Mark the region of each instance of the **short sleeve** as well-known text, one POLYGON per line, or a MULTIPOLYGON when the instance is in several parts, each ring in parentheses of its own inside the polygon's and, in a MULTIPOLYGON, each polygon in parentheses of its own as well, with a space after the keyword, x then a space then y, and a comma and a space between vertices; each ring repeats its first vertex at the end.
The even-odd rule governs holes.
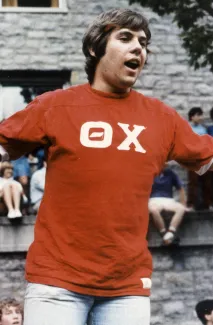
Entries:
POLYGON ((209 163, 213 157, 213 138, 208 135, 199 135, 194 132, 188 122, 184 119, 176 112, 174 111, 174 125, 175 125, 173 134, 173 138, 170 151, 168 156, 168 160, 174 160, 190 170, 197 171, 203 166, 209 163))
POLYGON ((46 134, 45 128, 47 107, 44 106, 38 98, 36 98, 24 109, 16 113, 10 117, 0 124, 0 144, 9 155, 10 159, 16 159, 26 153, 33 151, 37 147, 41 145, 46 146, 48 143, 48 138, 46 134))

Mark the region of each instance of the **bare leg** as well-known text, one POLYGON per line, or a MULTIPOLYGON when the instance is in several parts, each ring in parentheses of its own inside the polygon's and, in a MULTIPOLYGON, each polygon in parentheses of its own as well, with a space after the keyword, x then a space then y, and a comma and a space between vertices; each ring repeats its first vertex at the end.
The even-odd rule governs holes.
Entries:
POLYGON ((13 206, 12 196, 12 192, 10 184, 6 184, 3 188, 3 195, 4 201, 7 207, 8 211, 12 211, 14 209, 13 206))
POLYGON ((12 193, 12 197, 14 205, 15 210, 19 210, 20 208, 21 195, 20 188, 14 183, 12 183, 11 186, 12 193))
POLYGON ((171 220, 167 233, 164 235, 163 240, 166 245, 170 245, 174 240, 176 231, 180 224, 183 218, 183 216, 185 212, 185 207, 181 204, 177 202, 175 202, 173 208, 170 207, 169 211, 175 212, 171 220))
POLYGON ((160 213, 160 212, 159 208, 153 206, 149 208, 149 212, 151 213, 154 223, 156 227, 160 232, 165 231, 165 223, 160 213))
POLYGON ((185 211, 185 207, 183 205, 179 204, 176 206, 176 210, 173 212, 175 212, 172 218, 170 223, 169 230, 176 231, 182 221, 185 211))
POLYGON ((25 195, 28 197, 29 197, 29 183, 28 176, 20 176, 18 180, 21 184, 24 190, 25 195))

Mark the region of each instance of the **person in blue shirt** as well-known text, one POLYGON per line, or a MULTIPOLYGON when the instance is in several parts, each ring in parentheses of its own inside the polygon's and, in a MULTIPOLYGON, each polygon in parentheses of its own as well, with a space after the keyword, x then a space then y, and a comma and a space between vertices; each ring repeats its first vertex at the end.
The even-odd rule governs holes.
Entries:
MULTIPOLYGON (((188 171, 188 192, 187 205, 191 210, 200 209, 207 209, 207 210, 212 208, 213 188, 211 179, 211 174, 212 173, 208 172, 201 176, 200 177, 195 173, 191 171, 188 171)), ((202 123, 203 119, 203 110, 199 107, 194 107, 189 110, 188 115, 189 122, 194 132, 200 135, 208 134, 207 129, 202 123)))
POLYGON ((207 133, 207 128, 202 124, 203 118, 203 110, 199 107, 194 107, 189 110, 188 115, 189 122, 194 132, 200 135, 208 134, 207 133))
POLYGON ((173 243, 176 238, 176 232, 183 218, 183 216, 186 210, 186 198, 184 189, 181 181, 177 174, 168 167, 166 164, 165 167, 159 176, 155 177, 148 205, 149 211, 153 219, 155 225, 163 238, 163 242, 165 245, 169 245, 173 243), (174 212, 168 228, 166 230, 166 224, 161 214, 162 210, 174 212), (179 193, 179 198, 180 202, 177 202, 173 197, 173 193, 174 187, 179 193))
MULTIPOLYGON (((211 125, 209 125, 207 129, 207 133, 212 136, 213 136, 213 124, 211 125)), ((210 115, 211 120, 213 121, 213 107, 212 107, 209 113, 210 115)))

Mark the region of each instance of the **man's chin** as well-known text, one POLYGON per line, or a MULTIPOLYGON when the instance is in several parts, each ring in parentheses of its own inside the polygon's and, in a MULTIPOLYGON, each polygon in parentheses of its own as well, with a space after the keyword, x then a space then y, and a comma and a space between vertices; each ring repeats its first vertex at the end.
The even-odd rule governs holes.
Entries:
POLYGON ((124 89, 125 88, 131 88, 135 83, 137 79, 135 78, 126 78, 122 80, 121 83, 124 89))

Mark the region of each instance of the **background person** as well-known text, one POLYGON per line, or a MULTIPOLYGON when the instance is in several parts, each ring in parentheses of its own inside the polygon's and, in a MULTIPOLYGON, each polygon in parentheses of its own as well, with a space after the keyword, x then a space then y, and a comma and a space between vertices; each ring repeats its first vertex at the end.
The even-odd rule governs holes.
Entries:
POLYGON ((213 325, 213 301, 212 299, 208 299, 198 302, 198 303, 195 308, 197 315, 197 316, 204 325, 213 325))
POLYGON ((15 160, 12 161, 12 162, 14 169, 14 179, 18 181, 22 186, 24 190, 26 196, 29 198, 29 181, 31 173, 30 166, 27 156, 24 155, 19 158, 15 160))
MULTIPOLYGON (((212 209, 213 188, 211 180, 211 173, 208 172, 200 176, 195 173, 191 171, 188 171, 188 176, 187 205, 191 210, 200 209, 212 209)), ((203 110, 199 107, 194 107, 189 110, 188 115, 189 122, 194 132, 200 135, 207 135, 207 128, 202 124, 203 118, 203 110)))
POLYGON ((155 225, 163 238, 163 243, 167 245, 172 244, 176 238, 176 232, 183 218, 184 214, 186 210, 186 200, 185 191, 183 187, 182 183, 177 174, 169 168, 168 164, 166 164, 165 167, 159 176, 155 177, 149 202, 148 207, 149 207, 149 211, 153 219, 155 225), (167 228, 165 222, 161 213, 163 211, 169 211, 174 213, 170 222, 168 229, 167 228), (173 192, 174 188, 178 191, 179 195, 180 202, 177 202, 173 197, 173 192))
POLYGON ((23 309, 22 304, 20 304, 17 300, 12 298, 8 298, 1 301, 0 302, 0 325, 22 325, 23 323, 23 309))
POLYGON ((208 125, 207 130, 208 134, 212 136, 213 136, 213 107, 212 107, 209 113, 211 121, 211 123, 212 124, 208 125))
POLYGON ((46 169, 46 161, 43 162, 43 167, 40 169, 39 169, 33 173, 30 184, 30 190, 31 204, 33 205, 33 209, 37 214, 38 209, 39 209, 44 192, 45 185, 46 169))
POLYGON ((8 211, 8 218, 12 219, 13 218, 22 217, 22 213, 20 209, 21 205, 21 200, 23 196, 23 198, 26 203, 27 199, 25 195, 21 184, 13 179, 13 168, 12 164, 5 162, 3 164, 2 162, 0 173, 1 171, 0 184, 0 194, 3 199, 8 211))

